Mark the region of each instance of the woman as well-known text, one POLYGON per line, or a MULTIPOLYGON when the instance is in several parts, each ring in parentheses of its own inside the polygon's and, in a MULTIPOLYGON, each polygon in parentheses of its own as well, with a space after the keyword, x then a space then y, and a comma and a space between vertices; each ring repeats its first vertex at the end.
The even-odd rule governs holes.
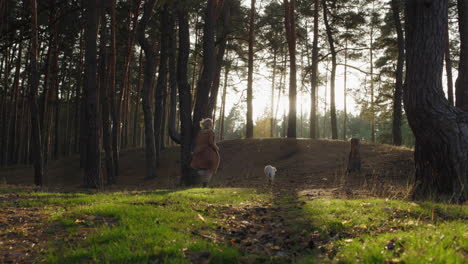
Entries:
POLYGON ((213 122, 209 117, 200 121, 200 125, 201 129, 198 134, 195 141, 195 147, 194 151, 192 155, 191 167, 197 170, 198 175, 199 175, 204 188, 210 181, 214 173, 216 173, 217 169, 219 165, 220 158, 219 153, 219 149, 215 142, 215 134, 213 130, 213 122))

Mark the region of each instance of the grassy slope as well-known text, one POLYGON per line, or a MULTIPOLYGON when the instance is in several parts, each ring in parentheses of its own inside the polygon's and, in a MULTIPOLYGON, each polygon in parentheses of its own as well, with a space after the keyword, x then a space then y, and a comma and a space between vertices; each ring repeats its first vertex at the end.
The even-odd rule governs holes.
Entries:
POLYGON ((86 231, 85 239, 73 240, 59 239, 50 243, 50 249, 44 259, 49 263, 84 263, 88 262, 111 263, 187 263, 184 252, 211 252, 211 263, 245 263, 248 259, 226 239, 213 243, 206 237, 216 237, 216 228, 225 224, 216 210, 221 206, 241 207, 246 205, 270 203, 274 206, 290 205, 295 203, 304 205, 290 207, 297 211, 289 211, 286 220, 296 223, 294 231, 313 238, 318 249, 305 251, 299 262, 304 263, 341 262, 352 263, 464 263, 468 249, 468 211, 466 207, 426 203, 417 204, 412 202, 377 199, 342 200, 338 199, 308 199, 301 197, 296 201, 284 196, 275 198, 267 193, 262 193, 252 189, 194 189, 173 191, 99 193, 95 194, 19 193, 20 200, 2 203, 0 209, 16 207, 42 207, 50 216, 48 225, 63 225, 72 236, 86 231), (193 233, 194 230, 204 230, 205 237, 193 233))

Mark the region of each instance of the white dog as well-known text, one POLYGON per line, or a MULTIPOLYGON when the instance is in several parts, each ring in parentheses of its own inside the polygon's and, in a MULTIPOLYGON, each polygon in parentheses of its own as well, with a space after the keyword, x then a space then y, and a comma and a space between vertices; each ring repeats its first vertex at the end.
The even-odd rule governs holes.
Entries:
POLYGON ((277 169, 274 167, 270 165, 266 165, 268 166, 265 166, 264 171, 265 175, 268 179, 269 183, 272 184, 274 180, 277 169))

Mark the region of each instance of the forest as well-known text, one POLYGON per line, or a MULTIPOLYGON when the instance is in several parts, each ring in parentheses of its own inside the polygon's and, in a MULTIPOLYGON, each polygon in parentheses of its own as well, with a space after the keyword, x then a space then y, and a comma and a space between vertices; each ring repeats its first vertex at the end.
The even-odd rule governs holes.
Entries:
POLYGON ((0 253, 0 263, 274 263, 464 263, 467 257, 468 183, 468 1, 462 0, 31 0, 0 0, 0 209, 0 253), (214 169, 195 166, 206 130, 213 134, 211 153, 216 156, 214 169), (273 174, 264 166, 275 165, 273 174), (208 170, 208 180, 201 179, 208 170))

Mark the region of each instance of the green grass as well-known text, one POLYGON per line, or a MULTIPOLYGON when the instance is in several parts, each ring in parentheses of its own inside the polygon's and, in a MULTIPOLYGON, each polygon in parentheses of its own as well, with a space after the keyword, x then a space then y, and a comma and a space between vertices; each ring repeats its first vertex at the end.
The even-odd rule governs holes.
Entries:
POLYGON ((214 230, 217 219, 208 214, 204 210, 214 203, 221 205, 231 205, 236 206, 242 203, 266 200, 267 196, 248 189, 191 189, 178 191, 131 192, 90 194, 36 193, 19 193, 23 197, 14 206, 27 207, 42 207, 48 209, 51 215, 50 222, 59 225, 66 227, 66 231, 72 236, 78 234, 83 229, 93 229, 83 241, 71 240, 67 241, 68 237, 55 241, 50 245, 51 249, 44 260, 48 263, 186 263, 182 249, 193 251, 209 251, 212 256, 212 263, 234 263, 241 254, 236 248, 231 247, 224 243, 212 243, 208 240, 190 233, 194 230, 201 229, 214 230), (105 221, 94 221, 97 219, 105 219, 105 221))
POLYGON ((57 236, 56 240, 50 243, 48 252, 44 257, 46 263, 187 263, 183 251, 209 251, 212 256, 211 263, 243 263, 252 256, 247 256, 221 238, 217 243, 192 232, 196 231, 214 237, 216 228, 224 223, 217 211, 220 206, 241 206, 254 203, 267 204, 287 209, 279 211, 298 236, 313 234, 317 246, 327 253, 321 254, 316 250, 301 258, 297 263, 467 263, 468 245, 468 207, 462 206, 377 199, 342 200, 338 199, 323 199, 307 200, 287 195, 278 200, 271 201, 272 195, 251 189, 227 189, 193 189, 169 191, 94 193, 43 193, 15 190, 20 199, 5 200, 0 207, 40 207, 50 215, 48 226, 51 232, 67 232, 66 236, 57 236), (303 207, 296 207, 301 201, 303 207))
POLYGON ((468 245, 468 206, 462 206, 429 203, 419 203, 391 200, 376 199, 356 200, 319 199, 306 202, 304 211, 319 237, 325 244, 324 246, 333 257, 333 262, 344 263, 467 263, 468 245))

